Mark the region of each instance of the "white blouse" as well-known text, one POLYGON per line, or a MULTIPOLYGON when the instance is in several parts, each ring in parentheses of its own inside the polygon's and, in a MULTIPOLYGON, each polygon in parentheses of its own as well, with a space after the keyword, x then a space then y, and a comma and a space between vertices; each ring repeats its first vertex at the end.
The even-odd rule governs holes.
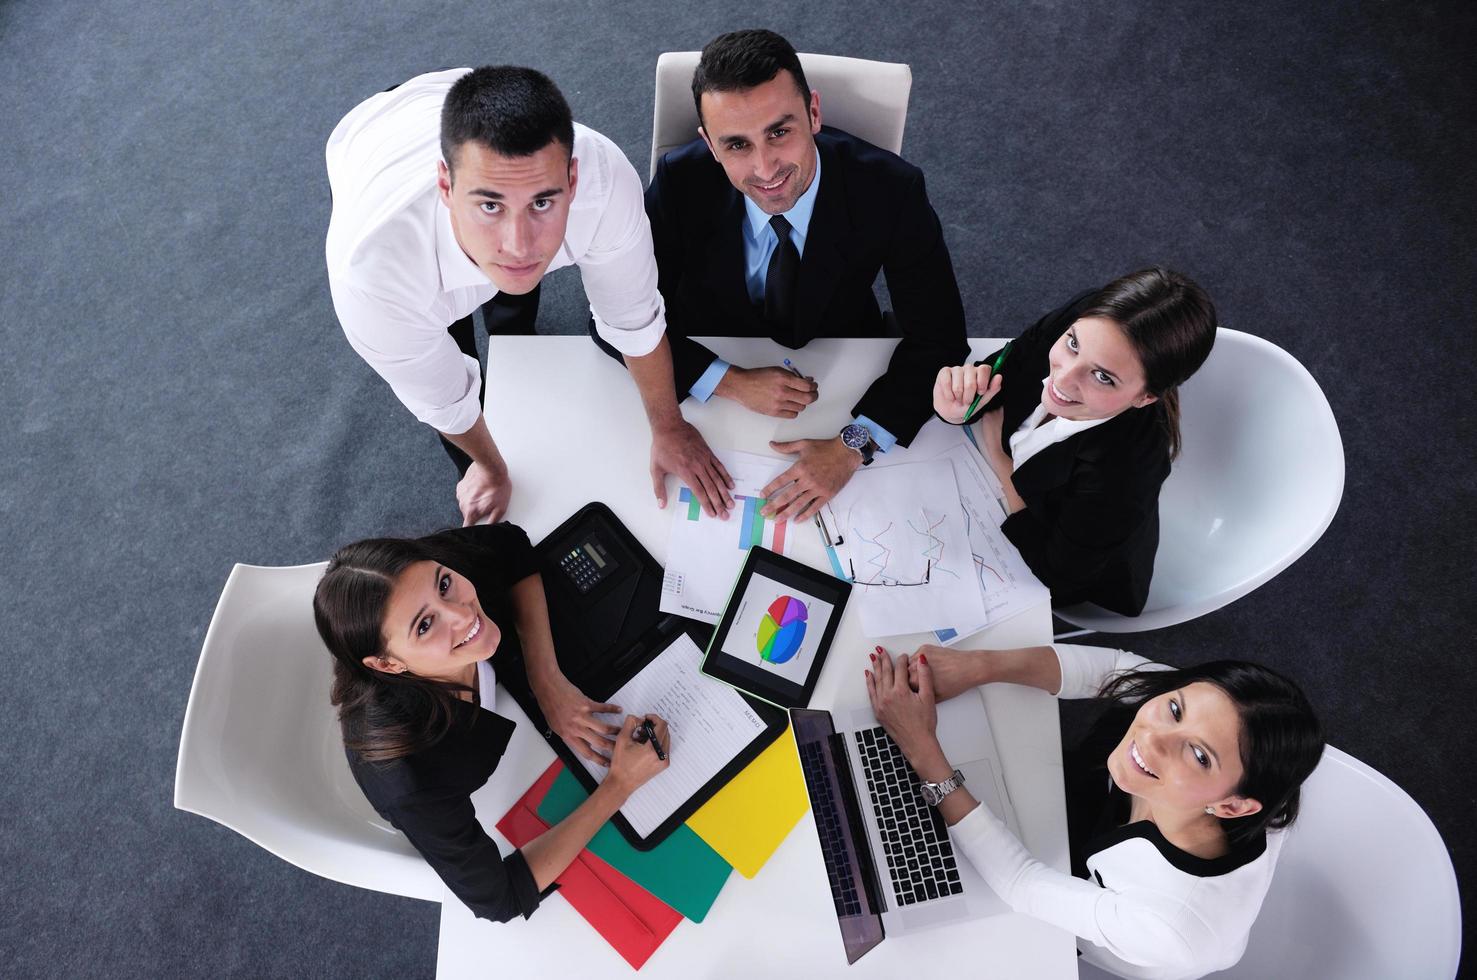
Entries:
MULTIPOLYGON (((1009 438, 1014 472, 1033 456, 1049 446, 1108 421, 1108 418, 1079 421, 1054 416, 1043 424, 1041 420, 1048 414, 1045 405, 1040 403, 1009 438)), ((1042 381, 1043 388, 1049 381, 1049 376, 1042 381)))

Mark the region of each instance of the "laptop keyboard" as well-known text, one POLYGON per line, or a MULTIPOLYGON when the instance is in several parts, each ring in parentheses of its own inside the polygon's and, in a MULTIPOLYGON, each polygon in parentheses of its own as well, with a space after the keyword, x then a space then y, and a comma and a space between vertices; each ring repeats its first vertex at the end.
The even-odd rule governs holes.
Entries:
POLYGON ((834 903, 839 916, 861 915, 863 909, 849 867, 849 862, 843 834, 841 808, 832 791, 826 768, 824 753, 820 743, 799 744, 799 753, 808 788, 818 796, 822 806, 812 806, 834 903))
POLYGON ((908 764, 895 743, 881 726, 854 732, 881 836, 894 893, 900 907, 963 892, 957 864, 942 816, 923 800, 917 775, 908 764))

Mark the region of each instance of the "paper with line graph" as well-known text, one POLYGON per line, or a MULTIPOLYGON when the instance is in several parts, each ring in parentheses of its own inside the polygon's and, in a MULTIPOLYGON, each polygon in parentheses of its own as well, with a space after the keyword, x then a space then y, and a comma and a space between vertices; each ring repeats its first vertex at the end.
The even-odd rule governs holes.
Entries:
POLYGON ((946 459, 871 468, 859 471, 827 507, 827 523, 844 539, 835 547, 844 571, 856 584, 851 600, 859 609, 863 633, 872 637, 929 631, 954 623, 982 621, 986 613, 975 570, 953 465, 946 459))
POLYGON ((952 463, 958 484, 972 559, 985 603, 985 617, 961 622, 957 626, 933 629, 938 642, 949 647, 982 630, 1050 599, 1049 591, 1034 575, 1017 550, 999 527, 1007 515, 1001 503, 1004 494, 999 482, 983 464, 978 451, 962 442, 934 458, 952 463))
POLYGON ((688 487, 681 485, 675 502, 669 505, 673 511, 659 610, 716 625, 750 547, 756 544, 787 555, 793 530, 788 524, 771 521, 758 512, 767 503, 762 495, 763 488, 793 462, 739 451, 714 450, 735 483, 732 494, 736 503, 727 520, 706 515, 688 487))

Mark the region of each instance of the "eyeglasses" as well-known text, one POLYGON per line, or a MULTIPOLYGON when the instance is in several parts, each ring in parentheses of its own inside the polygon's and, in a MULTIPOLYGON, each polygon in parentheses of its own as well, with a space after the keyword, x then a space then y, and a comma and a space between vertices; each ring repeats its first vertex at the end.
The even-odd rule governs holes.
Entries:
POLYGON ((827 547, 834 548, 844 544, 844 538, 839 533, 834 535, 830 532, 825 523, 823 514, 824 509, 815 515, 814 520, 825 542, 827 547))
POLYGON ((899 587, 922 586, 930 583, 932 560, 927 561, 924 578, 920 581, 913 581, 905 582, 881 576, 876 580, 863 582, 857 579, 853 561, 848 558, 848 564, 850 571, 850 577, 853 584, 865 586, 899 587))

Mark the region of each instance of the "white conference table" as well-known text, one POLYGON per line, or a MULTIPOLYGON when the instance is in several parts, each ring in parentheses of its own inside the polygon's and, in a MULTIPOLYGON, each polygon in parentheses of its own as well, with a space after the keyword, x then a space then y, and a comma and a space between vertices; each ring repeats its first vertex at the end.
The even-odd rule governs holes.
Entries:
MULTIPOLYGON (((785 978, 936 976, 1066 978, 1078 975, 1072 935, 1016 912, 887 939, 848 969, 811 813, 807 813, 752 881, 733 872, 703 923, 684 920, 644 965, 640 976, 682 978, 765 976, 766 980, 785 978)), ((656 559, 665 557, 671 513, 656 508, 649 473, 649 431, 636 389, 624 370, 585 337, 492 337, 487 378, 486 416, 514 477, 515 489, 507 519, 521 525, 536 543, 582 505, 594 499, 605 501, 656 559)), ((768 440, 831 436, 850 419, 850 408, 886 364, 896 340, 818 340, 796 353, 767 340, 718 338, 704 342, 730 362, 750 366, 781 363, 786 355, 819 382, 821 398, 793 421, 762 417, 722 399, 684 403, 684 413, 714 447, 770 454, 768 440)), ((438 952, 438 977, 584 977, 632 974, 631 968, 556 892, 527 920, 503 925, 477 919, 449 890, 444 893, 438 952)), ((1056 699, 1035 689, 995 684, 983 696, 1025 842, 1034 856, 1063 871, 1069 866, 1056 699)), ((510 697, 499 691, 496 710, 520 723, 496 774, 474 797, 479 819, 506 852, 511 846, 493 827, 555 757, 510 697)), ((896 652, 910 652, 931 636, 864 638, 854 605, 845 612, 811 705, 839 711, 867 704, 862 670, 876 641, 896 652)), ((1004 648, 1051 642, 1051 610, 1044 604, 979 633, 967 646, 1004 648)), ((808 521, 793 538, 792 557, 816 568, 827 567, 819 535, 808 521)), ((974 340, 975 357, 999 347, 994 341, 974 340)), ((888 463, 908 458, 907 450, 885 454, 888 463)), ((675 500, 675 480, 668 478, 669 500, 675 500)))

